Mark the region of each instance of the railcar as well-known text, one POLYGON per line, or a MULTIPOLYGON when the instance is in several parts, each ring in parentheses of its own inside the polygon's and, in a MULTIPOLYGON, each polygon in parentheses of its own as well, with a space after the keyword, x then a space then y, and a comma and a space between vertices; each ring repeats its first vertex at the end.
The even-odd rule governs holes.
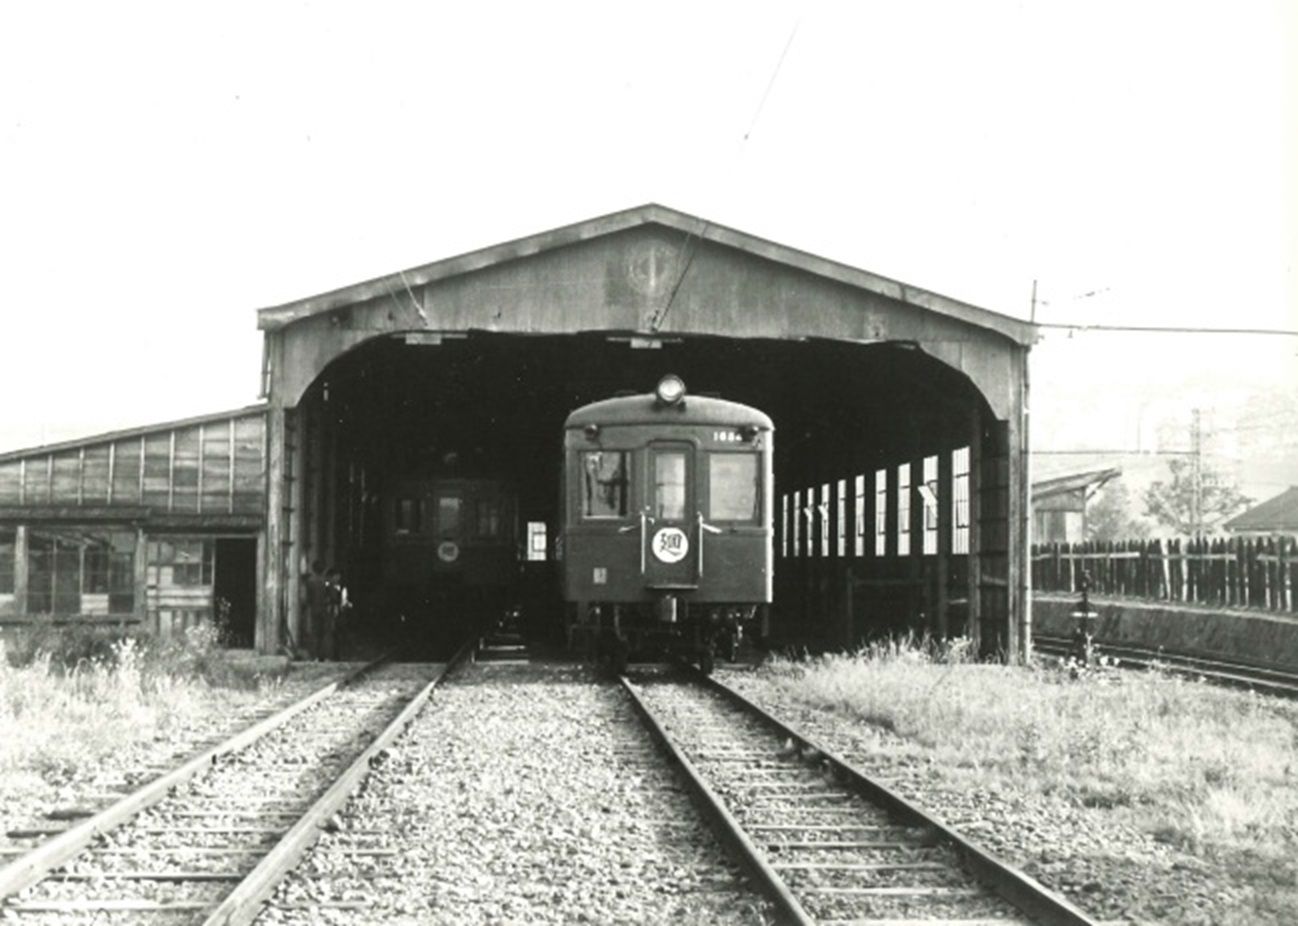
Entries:
POLYGON ((518 579, 517 495, 506 481, 484 478, 399 479, 385 492, 383 518, 382 588, 387 619, 402 625, 407 638, 434 640, 452 639, 463 630, 499 613, 512 601, 518 579))
POLYGON ((605 399, 574 410, 565 422, 560 541, 564 593, 574 624, 592 630, 599 658, 620 672, 632 655, 649 657, 667 650, 696 660, 708 672, 718 651, 731 656, 746 625, 751 625, 759 607, 771 601, 773 562, 772 499, 773 423, 767 415, 746 405, 703 395, 688 395, 679 376, 664 376, 653 393, 605 399))

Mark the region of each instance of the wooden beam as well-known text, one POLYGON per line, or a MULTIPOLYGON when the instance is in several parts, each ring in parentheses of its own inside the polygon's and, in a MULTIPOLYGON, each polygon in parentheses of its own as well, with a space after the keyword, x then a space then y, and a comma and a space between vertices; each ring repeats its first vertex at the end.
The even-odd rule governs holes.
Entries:
POLYGON ((16 615, 23 616, 27 614, 28 602, 29 573, 28 568, 28 528, 26 524, 18 524, 15 533, 14 564, 14 603, 16 615))
POLYGON ((937 539, 936 584, 937 632, 941 639, 947 639, 950 635, 948 588, 952 550, 953 503, 952 450, 948 448, 938 452, 937 486, 937 539))
POLYGON ((116 454, 116 442, 109 442, 109 448, 107 482, 107 490, 106 503, 111 506, 113 502, 116 454))
POLYGON ((1013 355, 1016 365, 1011 372, 1017 385, 1014 407, 1009 419, 1008 468, 1009 516, 1007 526, 1007 578, 1009 582, 1008 648, 1012 660, 1023 663, 1031 656, 1031 582, 1029 557, 1031 509, 1029 475, 1030 455, 1028 401, 1026 377, 1029 350, 1022 348, 1014 351, 1013 355))
POLYGON ((981 571, 980 495, 981 491, 982 435, 981 411, 976 404, 970 407, 968 425, 969 456, 968 475, 968 520, 967 607, 966 630, 974 654, 980 653, 981 624, 981 600, 979 582, 981 571))
POLYGON ((198 465, 197 482, 197 506, 196 510, 201 514, 203 510, 204 471, 205 463, 205 426, 200 424, 198 435, 198 457, 197 461, 198 465))
MULTIPOLYGON (((148 550, 147 537, 142 526, 136 529, 136 538, 133 574, 135 594, 132 611, 136 619, 142 622, 146 621, 148 616, 148 567, 147 556, 148 550)), ((158 630, 155 625, 154 632, 158 630)))
POLYGON ((284 572, 283 556, 285 485, 285 409, 273 405, 268 411, 265 441, 267 466, 265 511, 266 515, 262 562, 262 583, 258 599, 258 626, 256 636, 256 649, 263 654, 275 654, 286 641, 282 640, 280 630, 286 618, 283 614, 284 572))
POLYGON ((169 432, 168 477, 168 502, 167 507, 168 511, 174 511, 175 479, 176 432, 173 430, 169 432))
POLYGON ((236 444, 235 435, 237 419, 232 418, 228 423, 227 431, 228 435, 228 511, 233 514, 234 510, 236 475, 236 444))

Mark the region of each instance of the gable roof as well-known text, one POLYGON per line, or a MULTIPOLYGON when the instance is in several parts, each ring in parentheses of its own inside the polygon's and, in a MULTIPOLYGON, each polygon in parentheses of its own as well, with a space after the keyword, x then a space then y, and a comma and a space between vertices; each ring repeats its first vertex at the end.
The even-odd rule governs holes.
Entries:
POLYGON ((1098 487, 1121 474, 1121 468, 1114 467, 1061 476, 1032 483, 1032 501, 1089 488, 1093 486, 1098 487))
POLYGON ((734 248, 741 251, 999 333, 1024 346, 1034 341, 1035 326, 1027 322, 713 223, 663 206, 651 203, 411 268, 310 297, 258 310, 258 329, 273 331, 316 315, 433 282, 641 226, 656 225, 682 232, 689 236, 734 248))
POLYGON ((1291 486, 1280 494, 1253 507, 1225 522, 1222 526, 1226 531, 1263 531, 1294 532, 1298 531, 1298 486, 1291 486))

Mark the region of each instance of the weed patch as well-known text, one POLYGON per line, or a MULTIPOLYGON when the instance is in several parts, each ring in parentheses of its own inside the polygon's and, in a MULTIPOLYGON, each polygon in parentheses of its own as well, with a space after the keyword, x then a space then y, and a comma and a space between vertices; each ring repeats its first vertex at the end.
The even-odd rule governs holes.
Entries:
POLYGON ((91 773, 103 759, 131 745, 152 741, 188 741, 187 730, 262 697, 261 688, 274 682, 236 673, 222 662, 215 634, 203 629, 164 643, 129 632, 96 630, 53 634, 41 630, 9 647, 0 642, 0 730, 0 782, 14 786, 37 778, 47 785, 63 785, 91 773))
POLYGON ((1244 850, 1295 842, 1298 824, 1298 708, 1289 702, 1228 690, 1159 673, 1132 673, 1045 663, 1023 667, 972 662, 966 648, 905 640, 876 644, 856 653, 805 659, 777 658, 765 670, 771 683, 787 697, 890 734, 880 748, 898 753, 919 746, 946 768, 977 769, 982 783, 1003 793, 1060 799, 1076 807, 1122 810, 1163 841, 1184 846, 1227 846, 1244 850))

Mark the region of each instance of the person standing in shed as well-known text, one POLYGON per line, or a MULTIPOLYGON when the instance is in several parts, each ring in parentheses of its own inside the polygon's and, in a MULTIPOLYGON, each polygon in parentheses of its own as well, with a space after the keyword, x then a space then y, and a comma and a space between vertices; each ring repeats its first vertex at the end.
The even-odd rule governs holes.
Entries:
POLYGON ((317 560, 312 563, 311 572, 305 582, 306 618, 302 631, 301 648, 308 658, 324 659, 327 655, 324 646, 325 628, 328 618, 327 613, 329 606, 329 589, 322 562, 317 560))
POLYGON ((343 583, 341 570, 336 567, 330 567, 326 574, 326 607, 321 641, 323 658, 334 660, 338 659, 338 637, 345 611, 350 608, 347 589, 343 583))

